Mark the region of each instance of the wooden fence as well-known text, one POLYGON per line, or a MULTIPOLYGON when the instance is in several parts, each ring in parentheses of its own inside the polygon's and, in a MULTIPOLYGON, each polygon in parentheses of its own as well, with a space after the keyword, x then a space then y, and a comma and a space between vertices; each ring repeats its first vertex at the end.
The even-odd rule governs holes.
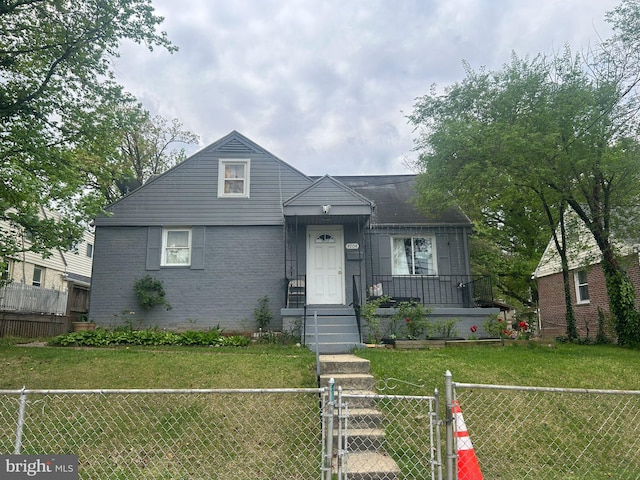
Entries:
POLYGON ((29 314, 10 312, 0 312, 0 337, 17 337, 28 338, 49 337, 58 335, 70 331, 71 323, 69 317, 58 315, 49 315, 29 314))
POLYGON ((63 291, 43 288, 15 282, 0 288, 0 337, 6 337, 10 336, 28 338, 46 337, 55 336, 70 331, 71 321, 67 313, 68 291, 63 291))

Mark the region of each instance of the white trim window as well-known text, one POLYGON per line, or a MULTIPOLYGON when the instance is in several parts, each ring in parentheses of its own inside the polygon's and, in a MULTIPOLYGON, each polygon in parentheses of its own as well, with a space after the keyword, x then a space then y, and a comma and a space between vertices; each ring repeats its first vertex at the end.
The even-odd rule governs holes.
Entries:
POLYGON ((190 266, 191 262, 191 230, 186 228, 173 228, 169 229, 163 229, 162 236, 162 257, 161 266, 190 266))
POLYGON ((34 266, 32 280, 32 284, 33 286, 42 287, 44 284, 44 274, 45 268, 43 267, 38 266, 34 266))
POLYGON ((437 270, 435 248, 435 238, 426 236, 428 237, 392 237, 392 275, 437 275, 437 270))
POLYGON ((219 159, 218 189, 218 197, 245 198, 249 198, 250 186, 250 159, 219 159))
POLYGON ((576 296, 577 304, 586 304, 590 303, 590 300, 588 286, 588 276, 586 270, 579 270, 574 272, 574 276, 576 296))
POLYGON ((0 266, 2 269, 0 272, 0 287, 4 283, 8 283, 11 278, 12 268, 12 262, 9 258, 4 260, 0 259, 0 266))

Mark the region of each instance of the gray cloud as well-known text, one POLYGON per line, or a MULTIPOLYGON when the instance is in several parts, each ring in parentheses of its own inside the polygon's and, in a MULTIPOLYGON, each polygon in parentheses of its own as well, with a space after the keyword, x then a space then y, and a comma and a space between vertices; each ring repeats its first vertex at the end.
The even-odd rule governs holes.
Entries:
POLYGON ((579 50, 609 34, 603 13, 615 7, 618 0, 399 0, 351 0, 347 1, 275 0, 194 0, 187 2, 155 0, 156 10, 166 18, 162 27, 181 50, 173 55, 157 50, 150 53, 138 45, 124 44, 116 66, 117 79, 153 113, 180 118, 187 128, 202 137, 202 148, 235 128, 307 174, 374 174, 407 172, 415 156, 412 151, 414 134, 405 119, 417 97, 426 93, 434 82, 441 86, 463 79, 462 59, 466 60, 474 67, 500 68, 513 51, 523 54, 552 53, 567 43, 579 50))

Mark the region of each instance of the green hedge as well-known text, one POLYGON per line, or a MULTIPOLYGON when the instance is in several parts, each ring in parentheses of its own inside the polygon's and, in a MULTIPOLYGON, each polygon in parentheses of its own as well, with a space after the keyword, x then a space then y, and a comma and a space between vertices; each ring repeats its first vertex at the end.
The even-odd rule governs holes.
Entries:
POLYGON ((97 329, 93 331, 82 331, 63 334, 53 338, 47 343, 52 346, 92 346, 143 345, 158 346, 169 345, 192 346, 246 346, 250 343, 250 339, 241 335, 224 336, 219 329, 215 329, 204 331, 188 331, 179 333, 151 330, 129 330, 117 329, 113 330, 97 329))

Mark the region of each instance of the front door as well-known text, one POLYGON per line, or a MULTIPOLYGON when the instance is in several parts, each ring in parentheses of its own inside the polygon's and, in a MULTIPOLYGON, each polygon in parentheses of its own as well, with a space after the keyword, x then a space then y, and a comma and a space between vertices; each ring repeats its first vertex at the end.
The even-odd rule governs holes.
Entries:
POLYGON ((319 305, 326 304, 340 305, 344 304, 345 288, 344 273, 344 260, 343 231, 342 226, 307 226, 307 303, 319 305))

